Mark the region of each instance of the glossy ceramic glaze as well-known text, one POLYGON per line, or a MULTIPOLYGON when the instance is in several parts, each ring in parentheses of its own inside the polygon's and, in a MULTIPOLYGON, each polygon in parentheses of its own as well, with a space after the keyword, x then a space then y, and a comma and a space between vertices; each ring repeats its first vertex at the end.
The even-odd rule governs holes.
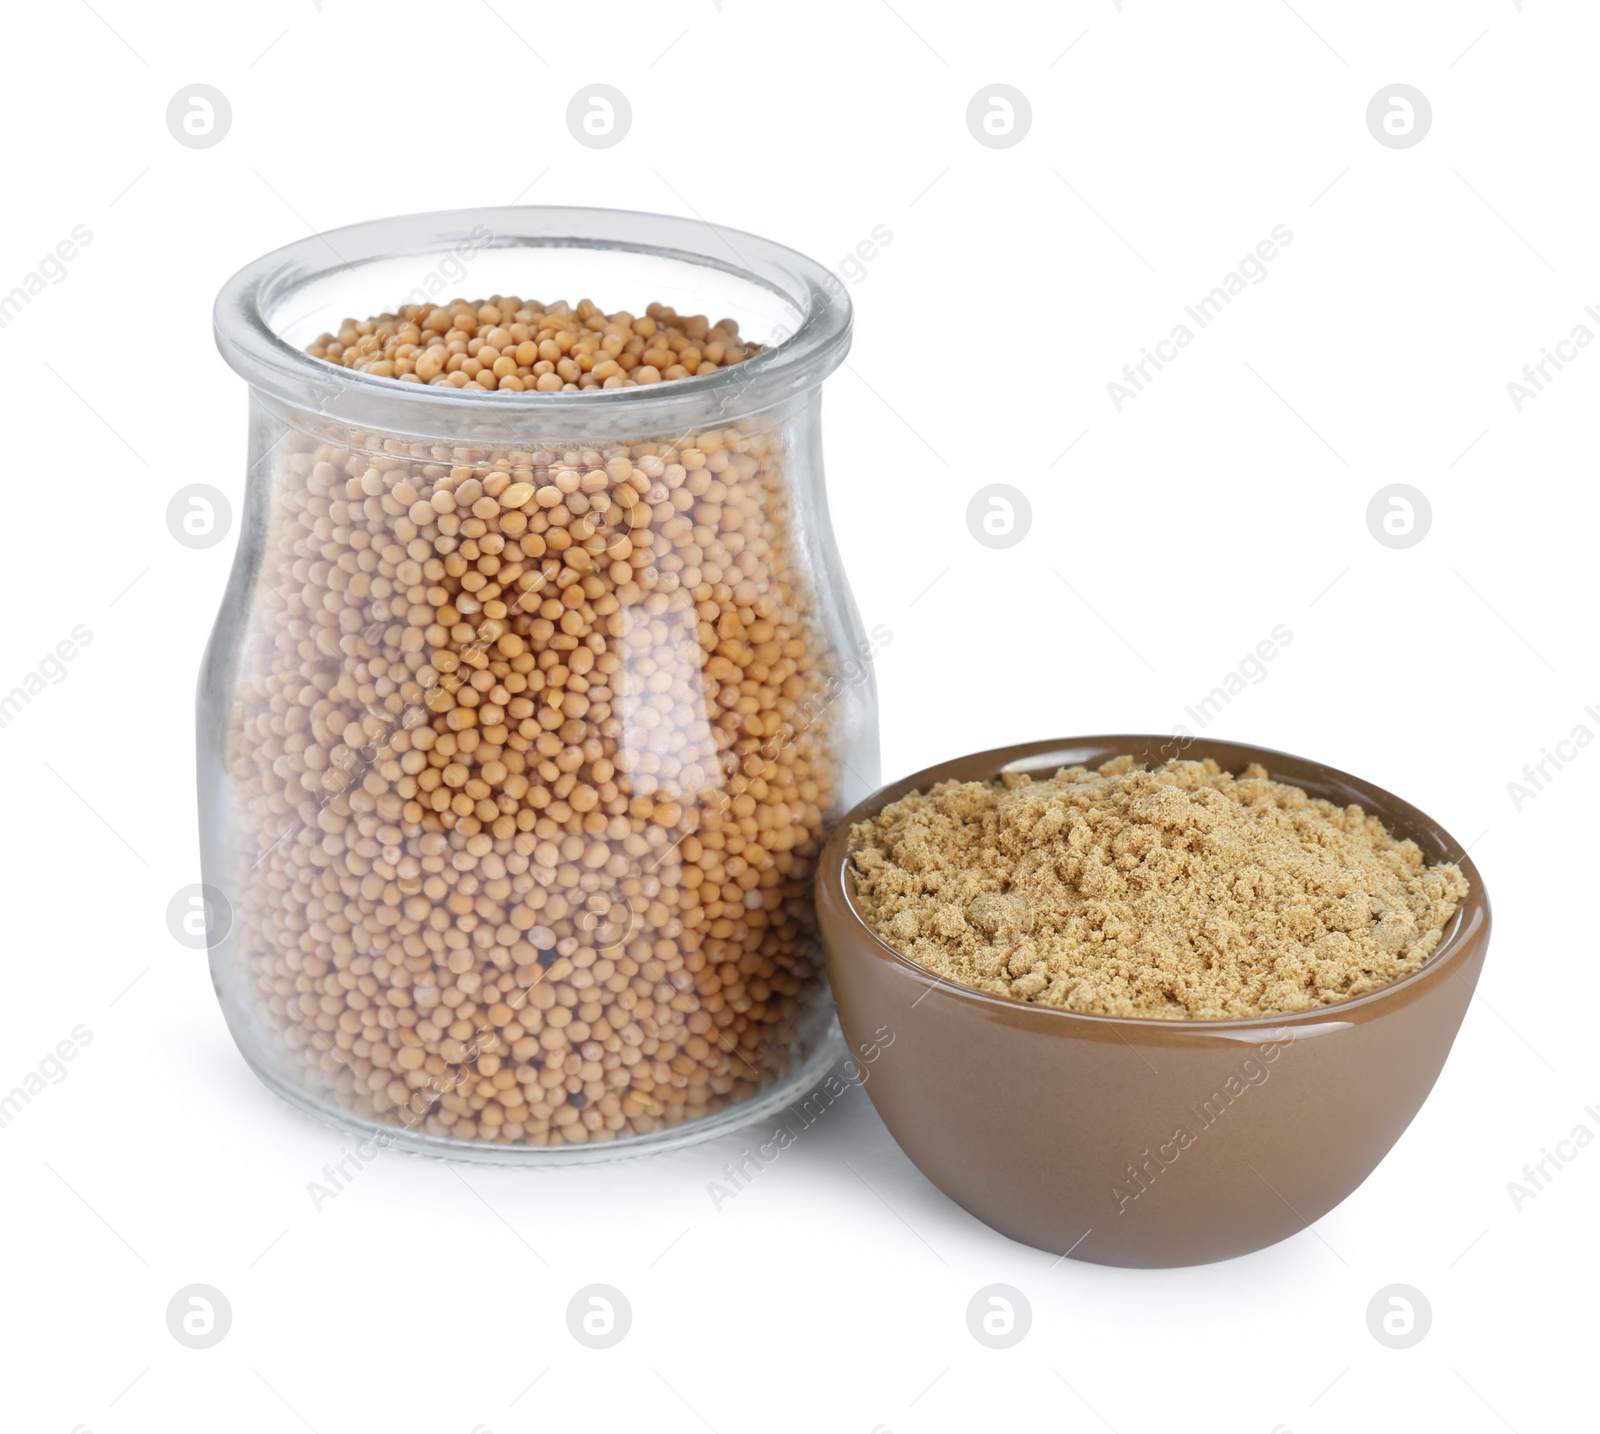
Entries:
POLYGON ((834 994, 850 1049, 859 1051, 887 1026, 894 1043, 873 1066, 868 1093, 897 1142, 936 1186, 980 1219, 1012 1238, 1077 1259, 1119 1266, 1164 1267, 1216 1261, 1260 1249, 1305 1229, 1359 1187, 1404 1131, 1434 1086, 1472 996, 1487 950, 1491 911, 1481 878, 1460 844, 1426 814, 1373 784, 1313 761, 1243 744, 1145 735, 1107 735, 1038 742, 963 757, 894 781, 849 813, 824 848, 817 879, 818 913, 834 994), (1425 967, 1400 982, 1352 1001, 1292 1015, 1217 1022, 1109 1018, 1025 1005, 936 978, 880 941, 852 905, 848 830, 906 794, 948 779, 991 780, 1008 771, 1048 775, 1065 765, 1095 766, 1124 752, 1155 765, 1168 757, 1213 758, 1230 772, 1259 761, 1273 777, 1340 804, 1356 803, 1420 846, 1430 862, 1457 862, 1472 888, 1425 967))

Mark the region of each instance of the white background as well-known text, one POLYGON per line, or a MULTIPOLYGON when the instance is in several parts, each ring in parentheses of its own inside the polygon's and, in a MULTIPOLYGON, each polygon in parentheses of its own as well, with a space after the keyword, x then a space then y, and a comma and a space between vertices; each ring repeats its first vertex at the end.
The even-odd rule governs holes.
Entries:
POLYGON ((1591 1421, 1596 1145, 1516 1209, 1506 1185, 1597 1107, 1591 901, 1600 751, 1591 747, 1518 812, 1506 784, 1600 702, 1592 645, 1596 350, 1586 350, 1518 413, 1505 386, 1600 303, 1593 185, 1595 14, 1559 0, 1201 5, 1076 0, 1053 6, 683 0, 579 6, 275 0, 244 6, 67 0, 8 12, 2 293, 80 223, 94 239, 0 336, 9 476, 0 687, 8 690, 78 623, 94 640, 0 736, 10 833, 0 1088, 10 1088, 79 1023, 94 1039, 0 1136, 7 1219, 0 1423, 41 1434, 124 1431, 825 1430, 1542 1430, 1591 1421), (517 201, 659 209, 762 233, 835 265, 879 224, 893 234, 854 284, 856 346, 824 400, 830 495, 840 548, 865 622, 894 632, 878 661, 885 778, 970 749, 1069 733, 1169 729, 1278 623, 1294 640, 1207 731, 1321 758, 1408 797, 1471 845, 1495 902, 1496 932, 1483 984, 1434 1096, 1373 1177, 1311 1232, 1215 1267, 1138 1273, 1064 1261, 996 1236, 944 1199, 900 1154, 858 1089, 720 1211, 706 1186, 762 1129, 650 1161, 542 1173, 459 1167, 386 1153, 318 1212, 306 1188, 346 1142, 278 1103, 233 1051, 200 956, 168 936, 166 902, 198 876, 193 790, 192 682, 233 550, 187 551, 165 529, 169 496, 194 481, 242 498, 246 390, 212 349, 210 302, 234 268, 307 232, 392 213, 517 201), (1294 233, 1268 273, 1119 413, 1105 386, 1279 223, 1294 233), (579 1347, 563 1318, 572 1292, 600 1281, 627 1293, 633 1329, 608 1352, 579 1347), (634 127, 614 149, 582 148, 564 126, 568 99, 598 81, 630 97, 634 127), (968 1298, 996 1281, 1026 1292, 1033 1328, 1013 1350, 987 1350, 966 1329, 968 1298), (1367 500, 1392 481, 1422 489, 1434 516, 1424 542, 1395 552, 1368 534, 1367 500), (229 96, 233 128, 215 148, 187 150, 165 128, 168 99, 198 81, 229 96), (1380 146, 1363 118, 1374 91, 1401 81, 1428 95, 1433 128, 1415 148, 1380 146), (1434 1323, 1414 1349, 1385 1349, 1367 1331, 1368 1298, 1395 1281, 1425 1292, 1434 1323), (196 1352, 167 1333, 168 1299, 195 1281, 223 1290, 234 1312, 226 1339, 196 1352), (1032 130, 1009 150, 982 147, 964 123, 973 93, 1001 81, 1030 98, 1032 130), (1029 496, 1032 531, 1003 553, 968 536, 966 503, 993 481, 1029 496))

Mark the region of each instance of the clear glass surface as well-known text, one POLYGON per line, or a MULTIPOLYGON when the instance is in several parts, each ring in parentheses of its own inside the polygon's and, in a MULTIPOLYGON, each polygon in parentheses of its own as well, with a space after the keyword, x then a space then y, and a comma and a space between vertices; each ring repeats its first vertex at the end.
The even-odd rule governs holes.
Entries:
POLYGON ((460 1158, 542 1162, 629 1154, 712 1134, 780 1107, 817 1078, 840 1051, 812 914, 811 869, 829 825, 879 781, 871 649, 843 580, 828 521, 819 440, 820 384, 849 346, 849 302, 821 266, 765 240, 700 223, 617 211, 530 208, 415 216, 354 226, 277 250, 234 276, 216 302, 218 347, 252 387, 247 492, 236 562, 204 663, 197 705, 202 863, 215 906, 211 970, 232 1033, 257 1073, 288 1099, 378 1141, 460 1158), (574 394, 475 393, 373 377, 310 357, 303 348, 324 330, 413 301, 496 295, 594 300, 609 312, 658 300, 714 319, 730 314, 763 349, 740 365, 674 383, 574 394))

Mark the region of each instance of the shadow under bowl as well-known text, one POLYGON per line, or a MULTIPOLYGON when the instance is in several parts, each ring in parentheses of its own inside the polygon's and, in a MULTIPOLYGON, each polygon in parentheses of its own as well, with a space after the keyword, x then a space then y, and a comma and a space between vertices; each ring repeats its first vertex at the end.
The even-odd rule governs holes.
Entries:
POLYGON ((841 1025, 875 1107, 904 1152, 939 1189, 982 1221, 1011 1238, 1080 1260, 1127 1267, 1172 1267, 1222 1260, 1263 1248, 1307 1228, 1361 1185, 1406 1128, 1435 1084, 1472 996, 1486 954, 1491 917, 1481 877, 1459 842, 1425 814, 1381 788, 1317 762, 1242 743, 1145 735, 1105 735, 1036 742, 969 755, 907 776, 881 789, 842 819, 823 851, 816 880, 817 912, 841 1025), (1230 773, 1258 761, 1270 776, 1340 805, 1356 804, 1420 847, 1428 863, 1455 862, 1471 885, 1434 954, 1414 974, 1368 995, 1308 1011, 1243 1020, 1185 1021, 1087 1015, 995 997, 934 976, 881 941, 854 906, 849 829, 907 794, 947 780, 991 781, 1010 771, 1045 777, 1066 766, 1094 767, 1125 752, 1152 766, 1172 757, 1215 760, 1230 773))

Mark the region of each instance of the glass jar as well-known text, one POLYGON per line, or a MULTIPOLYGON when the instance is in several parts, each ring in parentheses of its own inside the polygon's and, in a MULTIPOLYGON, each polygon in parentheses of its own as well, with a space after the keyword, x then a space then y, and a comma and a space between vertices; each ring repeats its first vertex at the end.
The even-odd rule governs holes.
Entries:
POLYGON ((198 791, 213 978, 234 1039, 264 1082, 294 1103, 380 1141, 455 1158, 540 1162, 629 1154, 709 1136, 777 1109, 820 1077, 841 1051, 812 915, 811 869, 828 827, 879 782, 871 647, 854 610, 831 537, 820 458, 820 385, 849 347, 850 302, 826 269, 777 244, 696 221, 612 210, 507 208, 390 218, 321 234, 270 253, 233 276, 215 305, 218 348, 250 386, 249 468, 238 554, 203 665, 198 698, 198 791), (319 334, 411 303, 534 293, 642 313, 649 302, 736 318, 753 355, 716 372, 654 385, 554 394, 474 391, 374 376, 308 355, 319 334))

